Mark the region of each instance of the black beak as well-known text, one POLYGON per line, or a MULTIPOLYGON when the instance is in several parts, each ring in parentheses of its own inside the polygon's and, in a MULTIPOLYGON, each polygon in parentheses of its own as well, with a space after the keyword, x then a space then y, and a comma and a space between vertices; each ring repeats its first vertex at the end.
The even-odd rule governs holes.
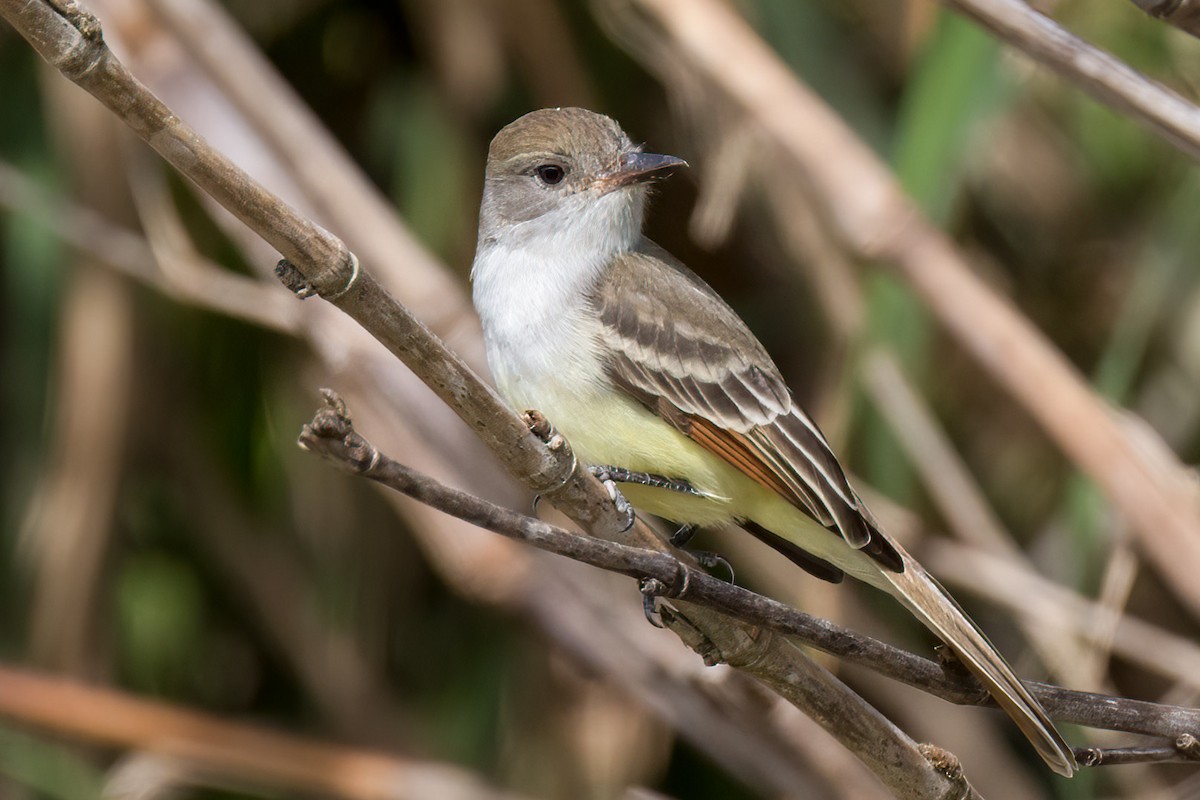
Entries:
POLYGON ((612 189, 631 184, 645 182, 660 176, 666 171, 676 167, 688 166, 686 161, 675 156, 637 152, 629 152, 621 157, 620 166, 604 178, 605 188, 612 189))

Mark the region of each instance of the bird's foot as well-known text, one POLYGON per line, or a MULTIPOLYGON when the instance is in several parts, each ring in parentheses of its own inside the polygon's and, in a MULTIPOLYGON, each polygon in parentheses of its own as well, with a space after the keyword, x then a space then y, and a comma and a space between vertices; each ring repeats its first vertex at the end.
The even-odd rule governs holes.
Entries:
POLYGON ((728 574, 728 583, 732 584, 736 584, 735 574, 734 570, 730 562, 725 558, 717 553, 709 551, 697 551, 689 550, 688 552, 695 558, 702 568, 710 572, 718 567, 722 567, 728 574))
POLYGON ((645 578, 638 585, 643 598, 643 610, 646 620, 655 627, 664 629, 657 607, 657 601, 660 596, 667 593, 667 587, 659 580, 655 578, 645 578))
POLYGON ((720 566, 729 574, 728 583, 735 583, 735 573, 729 561, 719 554, 710 551, 690 550, 685 547, 694 538, 699 526, 691 525, 681 525, 669 539, 671 545, 684 550, 697 559, 698 563, 708 571, 720 566))
POLYGON ((623 515, 627 521, 621 529, 621 532, 626 532, 632 528, 636 520, 636 513, 631 505, 618 488, 617 483, 620 479, 613 477, 609 471, 613 468, 588 465, 588 471, 601 482, 618 512, 623 515))

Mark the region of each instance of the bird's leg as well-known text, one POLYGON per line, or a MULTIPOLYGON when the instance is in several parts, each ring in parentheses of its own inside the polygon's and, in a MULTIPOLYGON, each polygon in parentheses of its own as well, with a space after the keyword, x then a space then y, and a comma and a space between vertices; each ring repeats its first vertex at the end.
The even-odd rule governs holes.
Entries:
POLYGON ((686 479, 668 477, 654 473, 633 471, 622 467, 603 465, 589 465, 589 470, 596 476, 606 475, 607 479, 619 483, 624 483, 665 489, 669 491, 703 497, 708 496, 703 492, 697 489, 686 479))
POLYGON ((940 667, 949 677, 959 679, 964 678, 971 679, 972 675, 966 665, 950 646, 940 641, 934 648, 935 658, 940 667))
POLYGON ((698 526, 689 524, 685 524, 680 526, 670 538, 669 541, 672 546, 680 548, 684 548, 692 539, 698 530, 698 526))
MULTIPOLYGON (((615 483, 625 483, 662 489, 695 496, 707 496, 703 492, 697 489, 686 479, 667 477, 649 472, 636 472, 625 468, 606 465, 589 465, 588 470, 610 488, 610 493, 616 491, 615 483)), ((704 568, 710 570, 719 566, 728 571, 730 584, 735 582, 735 574, 731 565, 724 557, 712 552, 687 550, 704 568)), ((683 524, 669 539, 671 545, 686 550, 685 546, 695 534, 696 526, 683 524)))

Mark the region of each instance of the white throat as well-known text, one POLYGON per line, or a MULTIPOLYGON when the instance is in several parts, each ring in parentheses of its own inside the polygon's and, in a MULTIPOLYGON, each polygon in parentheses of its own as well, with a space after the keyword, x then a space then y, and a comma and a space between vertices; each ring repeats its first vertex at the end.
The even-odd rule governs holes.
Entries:
POLYGON ((599 196, 587 191, 565 198, 557 208, 534 219, 492 230, 486 239, 481 235, 472 270, 473 300, 482 322, 488 360, 499 390, 518 411, 545 403, 545 392, 568 391, 585 392, 604 377, 597 363, 597 323, 586 301, 587 294, 615 255, 635 248, 640 238, 644 203, 642 192, 620 190, 599 196))

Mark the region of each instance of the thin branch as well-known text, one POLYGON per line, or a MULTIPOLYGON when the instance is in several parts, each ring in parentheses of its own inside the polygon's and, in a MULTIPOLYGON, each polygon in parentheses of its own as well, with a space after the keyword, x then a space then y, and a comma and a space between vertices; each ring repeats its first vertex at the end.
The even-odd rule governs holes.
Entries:
MULTIPOLYGON (((713 577, 688 566, 669 554, 579 535, 540 520, 506 509, 445 485, 386 456, 354 430, 341 398, 325 389, 325 403, 300 435, 300 444, 352 473, 368 478, 454 516, 526 544, 600 568, 643 580, 654 579, 662 584, 671 598, 686 600, 786 636, 956 704, 990 706, 995 704, 974 678, 945 671, 939 664, 713 577)), ((1091 727, 1171 738, 1200 732, 1200 710, 1070 690, 1029 681, 1030 688, 1052 716, 1063 721, 1091 727)))
POLYGON ((206 142, 132 76, 104 43, 100 22, 81 4, 71 0, 28 2, 5 0, 0 12, 52 66, 73 82, 87 90, 169 162, 288 258, 305 265, 312 282, 324 292, 337 292, 345 283, 343 270, 348 268, 352 257, 340 241, 271 194, 236 165, 208 146, 206 142))
MULTIPOLYGON (((974 797, 974 791, 960 773, 950 774, 937 768, 907 736, 831 674, 783 640, 763 636, 752 627, 734 624, 716 608, 728 607, 731 592, 751 608, 743 619, 783 634, 794 634, 793 626, 831 647, 846 633, 835 626, 692 569, 673 556, 652 550, 579 535, 445 486, 387 457, 353 430, 345 405, 335 393, 324 389, 325 404, 301 433, 300 444, 349 470, 480 526, 515 538, 537 547, 615 572, 658 581, 683 614, 663 610, 663 621, 710 663, 724 662, 749 672, 823 724, 868 765, 898 797, 928 798, 974 797)), ((881 642, 860 640, 851 644, 865 647, 871 660, 897 650, 881 642)), ((539 419, 537 424, 549 438, 564 441, 539 419)), ((967 691, 979 700, 988 694, 979 686, 967 691)))
MULTIPOLYGON (((597 671, 641 705, 654 711, 717 763, 767 794, 798 790, 813 783, 804 760, 811 737, 798 742, 795 732, 783 726, 784 714, 773 713, 765 720, 748 718, 737 673, 731 673, 720 683, 680 669, 677 658, 645 641, 642 625, 626 625, 600 587, 573 577, 543 574, 535 589, 522 589, 516 585, 535 567, 516 556, 533 554, 525 549, 516 554, 464 537, 474 529, 452 531, 430 519, 437 513, 427 506, 390 492, 438 569, 456 590, 475 601, 519 605, 532 620, 589 669, 597 671), (497 570, 498 559, 503 558, 504 570, 497 570)), ((281 332, 299 334, 302 308, 277 289, 231 273, 205 261, 192 259, 185 268, 159 268, 150 246, 137 234, 115 226, 89 209, 50 199, 46 191, 0 160, 0 203, 19 213, 30 214, 76 248, 95 256, 117 271, 177 299, 281 332)), ((338 365, 339 374, 364 377, 386 366, 368 358, 368 353, 347 343, 331 348, 338 353, 355 352, 348 365, 344 356, 324 360, 338 365)), ((414 460, 429 461, 421 442, 403 433, 403 426, 393 417, 385 429, 393 448, 414 460)), ((322 322, 322 338, 314 342, 319 354, 327 351, 337 317, 322 322)), ((367 397, 359 390, 356 405, 362 415, 367 397)), ((761 708, 763 702, 755 695, 752 703, 761 708)))
MULTIPOLYGON (((562 484, 565 468, 482 381, 368 274, 340 240, 303 217, 206 142, 131 75, 104 43, 99 21, 74 0, 65 0, 62 10, 45 1, 2 0, 0 12, 46 60, 102 102, 178 170, 278 250, 301 273, 314 292, 338 305, 409 366, 418 365, 422 379, 463 417, 490 448, 509 453, 518 471, 540 490, 562 484)), ((574 497, 591 522, 598 522, 608 513, 605 493, 595 480, 578 469, 558 494, 574 497)))
POLYGON ((1200 758, 1200 746, 1196 737, 1184 733, 1169 744, 1143 747, 1113 748, 1079 748, 1078 759, 1081 764, 1092 766, 1159 763, 1185 761, 1194 762, 1200 758))
MULTIPOLYGON (((466 365, 390 295, 334 236, 305 220, 207 144, 130 75, 104 44, 98 21, 73 0, 64 0, 61 8, 42 0, 0 0, 0 12, 45 58, 103 102, 179 170, 285 255, 278 274, 300 296, 318 294, 346 312, 422 378, 528 486, 543 493, 590 533, 613 536, 626 526, 599 482, 572 460, 566 447, 550 447, 532 433, 466 365)), ((900 798, 962 797, 970 788, 936 769, 912 741, 832 676, 803 685, 794 680, 808 668, 808 656, 781 639, 769 645, 760 659, 789 667, 775 676, 789 687, 786 695, 851 747, 900 798), (843 698, 842 712, 855 711, 854 716, 821 717, 817 711, 827 707, 830 692, 843 698)), ((711 642, 738 635, 730 620, 701 611, 691 617, 711 642)), ((639 522, 628 535, 631 540, 661 546, 652 531, 639 522)))
POLYGON ((198 255, 189 260, 188 269, 162 270, 152 248, 144 237, 77 203, 54 197, 25 173, 0 158, 0 205, 16 214, 25 214, 80 252, 86 253, 120 274, 161 291, 165 295, 281 333, 298 334, 301 308, 276 287, 229 271, 198 255))
POLYGON ((949 6, 982 25, 1004 40, 1073 83, 1100 102, 1137 121, 1194 159, 1200 159, 1200 109, 1173 91, 1139 73, 1120 60, 1075 36, 1021 0, 942 0, 949 6))
POLYGON ((365 262, 371 264, 376 275, 405 304, 420 311, 423 321, 440 337, 463 327, 464 317, 474 320, 466 297, 448 271, 442 268, 396 214, 394 207, 360 169, 246 35, 218 4, 194 0, 150 0, 149 6, 165 22, 178 41, 215 82, 276 155, 316 209, 365 262))
POLYGON ((419 800, 432 797, 457 798, 464 800, 517 800, 516 796, 487 787, 474 775, 453 766, 408 760, 224 720, 204 713, 0 665, 0 717, 104 745, 149 752, 201 766, 219 774, 281 789, 341 797, 350 800, 419 800))
POLYGON ((1056 443, 1105 490, 1115 507, 1129 519, 1143 549, 1180 598, 1200 617, 1200 519, 1200 490, 1194 476, 1152 432, 1127 426, 1090 388, 1074 368, 1030 323, 975 275, 964 255, 914 207, 885 165, 828 106, 806 87, 729 6, 713 0, 603 0, 598 4, 618 36, 651 67, 671 78, 702 82, 710 91, 733 102, 743 113, 739 123, 755 125, 783 155, 773 167, 775 178, 803 184, 831 229, 848 250, 865 261, 890 264, 964 348, 1035 417, 1056 443))

